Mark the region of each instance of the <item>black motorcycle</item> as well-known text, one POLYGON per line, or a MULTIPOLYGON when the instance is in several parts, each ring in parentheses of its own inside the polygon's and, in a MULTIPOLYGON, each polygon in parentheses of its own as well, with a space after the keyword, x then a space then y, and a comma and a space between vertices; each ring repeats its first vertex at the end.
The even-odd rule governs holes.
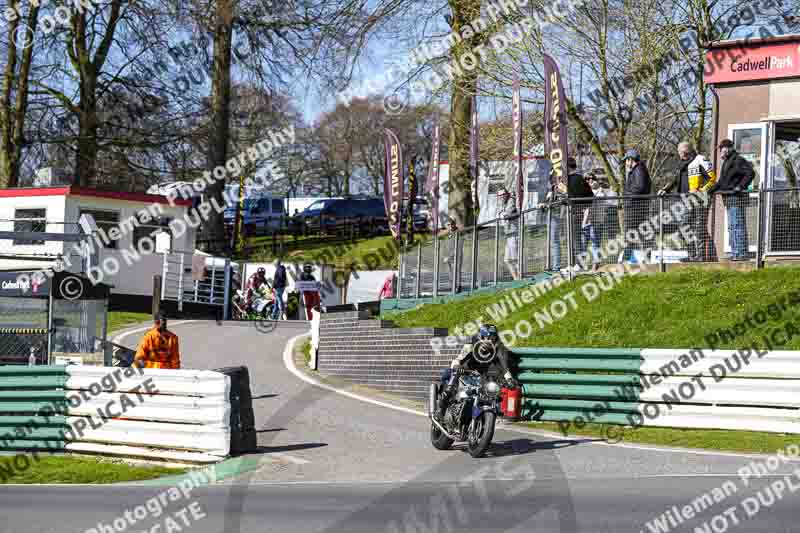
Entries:
MULTIPOLYGON (((500 384, 490 375, 481 375, 478 371, 461 370, 458 375, 458 386, 455 396, 446 410, 442 422, 438 421, 435 415, 440 396, 445 391, 439 382, 430 384, 428 413, 431 421, 431 443, 437 450, 447 450, 456 442, 466 442, 468 451, 473 458, 481 457, 491 445, 495 429, 496 418, 501 414, 500 384)), ((491 343, 480 342, 474 347, 473 355, 477 361, 488 364, 492 362, 495 356, 494 349, 491 343)))

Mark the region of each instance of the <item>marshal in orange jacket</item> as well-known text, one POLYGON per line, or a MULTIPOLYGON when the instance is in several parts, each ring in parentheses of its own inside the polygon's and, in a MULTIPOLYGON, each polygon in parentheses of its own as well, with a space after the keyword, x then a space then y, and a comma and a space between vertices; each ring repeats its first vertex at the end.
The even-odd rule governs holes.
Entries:
POLYGON ((135 362, 142 361, 144 364, 144 368, 155 368, 180 369, 180 358, 178 336, 169 331, 160 332, 156 326, 148 331, 139 344, 135 357, 135 362))

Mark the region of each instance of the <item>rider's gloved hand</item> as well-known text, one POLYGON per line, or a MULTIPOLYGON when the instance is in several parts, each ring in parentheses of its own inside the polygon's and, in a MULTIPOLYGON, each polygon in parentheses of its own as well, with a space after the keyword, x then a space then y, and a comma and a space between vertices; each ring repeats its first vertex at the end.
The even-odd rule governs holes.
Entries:
POLYGON ((457 360, 453 360, 451 363, 451 370, 456 371, 461 367, 460 362, 457 360))
POLYGON ((516 381, 510 373, 511 372, 507 372, 504 376, 507 386, 507 388, 511 389, 515 389, 518 387, 518 383, 516 381))

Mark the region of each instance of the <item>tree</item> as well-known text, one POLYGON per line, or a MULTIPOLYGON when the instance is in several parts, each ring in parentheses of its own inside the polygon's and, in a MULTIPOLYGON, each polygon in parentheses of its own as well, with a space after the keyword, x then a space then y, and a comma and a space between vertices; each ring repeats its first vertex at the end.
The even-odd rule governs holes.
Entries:
MULTIPOLYGON (((29 82, 34 51, 34 38, 38 24, 39 6, 32 3, 24 20, 27 30, 22 25, 22 17, 16 17, 8 23, 6 50, 6 67, 3 74, 2 88, 0 94, 0 187, 15 187, 19 184, 21 162, 25 143, 25 127, 28 108, 29 82), (22 44, 22 51, 18 49, 18 44, 22 44), (18 66, 18 54, 22 56, 18 66)), ((9 7, 15 13, 20 14, 20 0, 11 0, 9 7)))

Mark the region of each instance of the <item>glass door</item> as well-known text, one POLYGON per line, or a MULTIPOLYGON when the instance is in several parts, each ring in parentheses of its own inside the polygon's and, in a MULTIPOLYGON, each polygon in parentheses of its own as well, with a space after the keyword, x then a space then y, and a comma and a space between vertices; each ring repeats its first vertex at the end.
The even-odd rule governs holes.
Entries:
MULTIPOLYGON (((752 164, 756 175, 748 188, 750 192, 749 199, 745 208, 745 224, 749 252, 755 253, 757 249, 758 190, 765 187, 767 182, 765 178, 768 174, 767 159, 767 149, 771 122, 740 124, 729 125, 727 137, 733 141, 735 150, 744 158, 752 164)), ((724 248, 726 253, 731 253, 728 231, 727 213, 725 217, 724 240, 724 248)), ((724 161, 720 160, 720 167, 717 171, 717 175, 720 175, 724 161)))
POLYGON ((767 230, 765 242, 767 254, 778 255, 800 255, 800 185, 797 180, 800 175, 800 119, 770 122, 770 150, 768 158, 767 181, 769 188, 782 190, 767 193, 765 226, 767 230))

